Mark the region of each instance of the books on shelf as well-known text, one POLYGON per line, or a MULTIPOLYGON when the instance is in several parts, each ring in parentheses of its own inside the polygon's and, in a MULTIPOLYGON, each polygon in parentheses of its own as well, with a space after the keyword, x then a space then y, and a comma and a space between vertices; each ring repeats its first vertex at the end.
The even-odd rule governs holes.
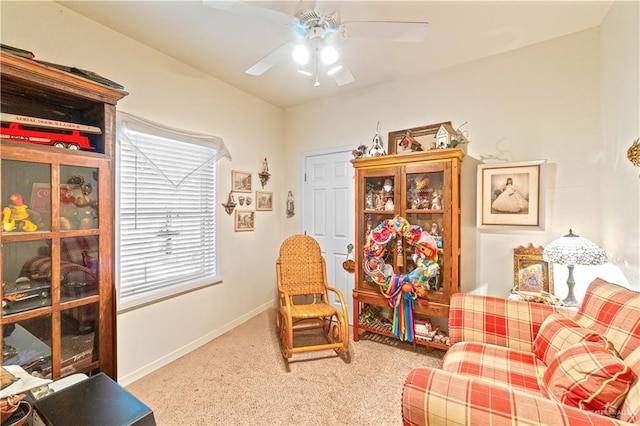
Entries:
POLYGON ((424 340, 432 339, 435 333, 434 333, 430 319, 423 320, 416 320, 414 323, 414 332, 415 336, 424 340))
POLYGON ((35 61, 46 66, 54 68, 79 76, 99 83, 120 90, 124 89, 124 86, 118 83, 108 79, 92 71, 83 69, 45 61, 39 60, 35 61))
POLYGON ((122 90, 125 87, 118 83, 108 79, 92 71, 41 60, 36 60, 34 54, 27 50, 3 44, 0 44, 1 50, 8 53, 24 58, 32 60, 48 67, 51 67, 66 72, 85 78, 116 89, 122 90))
POLYGON ((13 54, 14 55, 33 60, 36 56, 30 51, 15 47, 3 44, 0 44, 0 47, 2 51, 13 54))
POLYGON ((414 334, 416 339, 429 342, 440 343, 447 345, 449 345, 449 337, 444 333, 446 332, 441 331, 439 326, 433 327, 431 320, 427 318, 423 320, 416 320, 414 323, 414 334))

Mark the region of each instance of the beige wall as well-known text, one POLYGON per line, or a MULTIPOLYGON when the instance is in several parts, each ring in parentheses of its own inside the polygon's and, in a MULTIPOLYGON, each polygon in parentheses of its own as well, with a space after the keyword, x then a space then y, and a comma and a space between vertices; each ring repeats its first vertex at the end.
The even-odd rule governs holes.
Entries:
MULTIPOLYGON (((266 190, 278 189, 284 176, 274 171, 286 169, 282 157, 283 111, 277 108, 123 36, 52 2, 1 2, 2 43, 31 50, 37 59, 89 69, 122 84, 130 94, 117 106, 120 110, 165 123, 170 126, 219 136, 224 139, 233 157, 231 162, 225 159, 220 161, 217 193, 221 203, 225 201, 230 187, 231 169, 260 172, 263 158, 267 157, 274 172, 266 190)), ((233 233, 233 217, 226 214, 221 206, 217 212, 219 261, 224 281, 219 284, 118 315, 118 375, 121 383, 129 383, 230 329, 273 304, 276 288, 274 266, 281 237, 280 218, 285 216, 282 199, 276 191, 274 212, 257 212, 255 232, 233 233)))
MULTIPOLYGON (((600 170, 606 175, 613 162, 622 163, 622 152, 614 160, 605 156, 606 145, 600 141, 600 30, 596 28, 433 73, 412 80, 396 81, 367 90, 293 108, 286 110, 286 153, 291 164, 300 164, 298 159, 304 152, 327 146, 370 144, 378 119, 383 136, 393 130, 450 120, 456 125, 468 122, 464 127, 471 134, 468 155, 463 162, 461 290, 505 296, 513 285, 513 248, 530 243, 543 246, 572 229, 577 233, 603 246, 604 213, 600 206, 600 170), (479 232, 475 225, 476 169, 480 156, 499 155, 502 150, 513 161, 548 160, 546 193, 546 231, 479 232)), ((619 281, 617 267, 638 271, 638 248, 631 249, 617 241, 611 241, 610 250, 625 249, 627 265, 622 265, 621 258, 610 268, 576 268, 575 275, 578 283, 591 281, 597 273, 619 281)), ((637 182, 627 182, 633 189, 630 194, 610 194, 625 211, 625 222, 637 233, 638 211, 637 182)), ((556 288, 560 297, 566 295, 566 267, 556 268, 556 288)), ((284 232, 293 232, 302 225, 299 218, 284 226, 284 232)), ((295 167, 286 181, 294 181, 301 171, 295 167)), ((609 221, 611 227, 621 228, 619 222, 609 221)), ((585 290, 577 287, 577 296, 585 290)))
MULTIPOLYGON (((371 143, 378 120, 383 136, 392 130, 449 120, 469 131, 471 142, 463 166, 462 290, 504 295, 512 287, 512 248, 522 244, 544 245, 571 229, 605 247, 612 255, 613 265, 600 271, 638 289, 639 252, 638 229, 640 187, 636 169, 630 168, 623 152, 638 134, 638 38, 630 40, 626 36, 638 32, 638 4, 614 6, 604 26, 405 81, 397 81, 283 111, 82 17, 54 3, 2 2, 2 43, 33 50, 39 59, 87 68, 123 84, 131 94, 120 103, 119 109, 174 126, 221 136, 229 146, 234 160, 221 162, 218 197, 227 197, 231 169, 260 171, 262 157, 268 157, 272 176, 267 189, 274 189, 275 211, 258 213, 255 233, 233 233, 232 220, 221 208, 217 215, 223 283, 118 315, 119 378, 125 385, 244 321, 272 303, 275 286, 274 264, 280 242, 285 236, 301 231, 301 160, 304 153, 334 147, 352 147, 371 143), (509 153, 512 161, 548 159, 546 231, 480 233, 475 226, 476 169, 480 156, 498 154, 498 149, 509 153), (283 199, 289 189, 296 195, 296 216, 286 220, 283 199), (622 94, 626 87, 635 87, 635 95, 622 94), (625 40, 625 52, 612 53, 625 40), (615 124, 615 132, 605 130, 615 124)), ((565 291, 566 271, 556 270, 558 292, 565 291)), ((576 281, 589 280, 595 271, 576 272, 576 281)))
POLYGON ((640 188, 639 169, 634 167, 626 158, 626 151, 634 140, 640 136, 640 2, 615 2, 601 26, 600 59, 600 83, 601 126, 599 135, 602 154, 602 164, 599 197, 598 203, 602 212, 602 243, 612 262, 618 265, 631 284, 636 286, 640 286, 640 198, 639 194, 640 188))

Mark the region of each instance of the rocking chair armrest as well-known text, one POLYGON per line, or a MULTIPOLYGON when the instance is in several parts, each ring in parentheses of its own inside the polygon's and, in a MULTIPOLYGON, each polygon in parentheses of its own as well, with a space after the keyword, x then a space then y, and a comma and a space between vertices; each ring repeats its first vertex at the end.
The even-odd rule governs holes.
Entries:
POLYGON ((278 298, 280 302, 284 300, 286 304, 290 304, 290 297, 287 292, 282 290, 278 289, 278 298))
POLYGON ((347 313, 346 306, 347 306, 344 300, 344 298, 340 290, 334 287, 326 286, 327 290, 336 293, 340 301, 340 303, 343 309, 343 314, 345 318, 348 318, 347 313))

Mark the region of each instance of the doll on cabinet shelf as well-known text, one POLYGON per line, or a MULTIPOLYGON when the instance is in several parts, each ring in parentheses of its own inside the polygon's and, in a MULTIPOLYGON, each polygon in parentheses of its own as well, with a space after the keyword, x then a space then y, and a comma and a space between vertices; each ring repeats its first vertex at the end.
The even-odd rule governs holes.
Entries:
POLYGON ((432 195, 431 202, 431 209, 434 210, 440 210, 442 209, 441 198, 438 191, 434 191, 432 195))
POLYGON ((388 198, 385 203, 384 208, 384 210, 389 211, 393 211, 395 208, 392 198, 388 198))

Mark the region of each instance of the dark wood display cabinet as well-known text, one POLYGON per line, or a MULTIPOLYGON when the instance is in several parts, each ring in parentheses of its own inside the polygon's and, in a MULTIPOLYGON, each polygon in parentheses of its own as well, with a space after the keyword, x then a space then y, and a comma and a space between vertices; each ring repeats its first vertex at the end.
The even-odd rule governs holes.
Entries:
MULTIPOLYGON (((395 337, 388 322, 375 313, 383 308, 390 310, 388 299, 382 294, 381 285, 374 282, 363 270, 364 248, 370 237, 371 231, 384 221, 398 216, 406 219, 412 225, 417 225, 432 235, 437 244, 438 272, 424 287, 426 294, 415 301, 414 318, 418 320, 434 317, 448 318, 450 296, 459 290, 460 218, 460 167, 464 154, 461 149, 441 149, 422 152, 356 159, 352 160, 356 179, 356 224, 354 304, 353 338, 357 341, 362 332, 370 332, 395 337)), ((385 264, 392 266, 395 274, 407 274, 417 267, 412 259, 413 249, 404 238, 397 238, 390 242, 384 258, 385 264)), ((415 343, 431 348, 448 349, 448 344, 416 338, 415 343)))
POLYGON ((19 365, 29 372, 36 371, 53 380, 78 372, 90 374, 102 372, 117 380, 114 272, 114 169, 116 104, 127 93, 34 61, 3 52, 0 56, 2 121, 0 155, 2 222, 0 268, 2 303, 1 317, 2 365, 19 365))

